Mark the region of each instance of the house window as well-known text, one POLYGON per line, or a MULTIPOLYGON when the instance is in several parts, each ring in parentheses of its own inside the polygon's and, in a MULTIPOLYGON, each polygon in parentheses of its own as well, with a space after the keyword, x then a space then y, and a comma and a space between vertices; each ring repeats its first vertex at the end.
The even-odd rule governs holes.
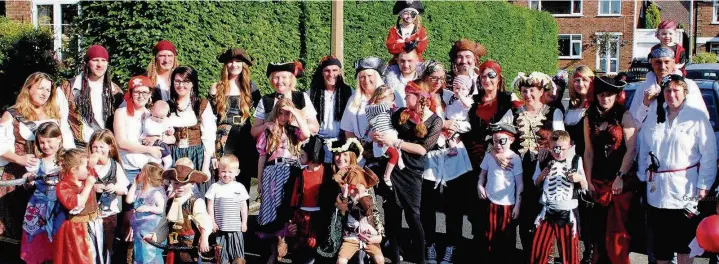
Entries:
POLYGON ((54 41, 54 48, 57 53, 59 58, 62 58, 62 49, 66 47, 70 41, 70 36, 67 35, 68 28, 73 20, 78 16, 79 10, 78 0, 39 0, 33 2, 33 23, 35 27, 46 27, 53 33, 54 41))
POLYGON ((712 10, 713 16, 712 23, 719 23, 719 1, 715 0, 713 2, 713 6, 712 10))
POLYGON ((620 39, 620 35, 616 34, 608 33, 597 33, 597 67, 598 71, 608 73, 606 74, 617 73, 619 70, 620 39))
POLYGON ((582 0, 568 0, 552 1, 530 0, 528 4, 530 9, 546 11, 554 15, 582 15, 582 0))
POLYGON ((719 43, 708 43, 710 44, 709 49, 709 51, 718 55, 719 55, 719 43))
POLYGON ((621 0, 600 0, 599 3, 599 15, 621 15, 621 0))
POLYGON ((558 40, 559 59, 581 59, 582 47, 582 34, 560 34, 558 40))

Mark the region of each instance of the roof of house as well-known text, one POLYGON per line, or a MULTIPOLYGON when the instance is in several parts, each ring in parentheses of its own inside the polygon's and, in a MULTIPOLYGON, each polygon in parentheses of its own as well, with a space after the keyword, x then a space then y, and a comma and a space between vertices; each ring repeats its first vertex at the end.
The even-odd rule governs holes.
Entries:
POLYGON ((673 20, 680 24, 685 28, 689 28, 689 9, 690 1, 652 1, 661 9, 661 20, 673 20))

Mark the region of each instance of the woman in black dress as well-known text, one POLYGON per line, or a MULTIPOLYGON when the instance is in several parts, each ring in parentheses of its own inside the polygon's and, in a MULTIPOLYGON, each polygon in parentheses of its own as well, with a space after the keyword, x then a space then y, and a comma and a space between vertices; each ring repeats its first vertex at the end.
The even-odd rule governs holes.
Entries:
POLYGON ((398 239, 401 228, 403 210, 409 227, 414 249, 410 251, 420 257, 414 261, 421 264, 425 263, 424 231, 420 219, 420 201, 422 185, 422 174, 424 170, 425 158, 424 156, 431 147, 435 146, 442 129, 442 119, 430 110, 431 106, 431 96, 429 92, 429 85, 422 81, 409 82, 405 90, 407 107, 398 109, 392 116, 392 125, 398 132, 398 138, 394 138, 389 134, 374 134, 372 138, 379 143, 389 145, 401 150, 401 156, 405 165, 404 169, 395 168, 391 175, 392 191, 386 194, 384 208, 387 228, 386 232, 391 244, 391 251, 386 255, 394 263, 398 263, 399 259, 398 239))
POLYGON ((257 177, 257 168, 258 154, 254 146, 255 140, 250 133, 252 125, 250 121, 251 109, 256 107, 261 97, 260 91, 250 79, 250 66, 254 66, 254 59, 241 48, 234 48, 227 50, 218 57, 218 61, 224 64, 221 73, 221 80, 212 85, 209 97, 213 112, 217 117, 217 134, 215 146, 215 155, 217 159, 226 154, 232 154, 238 157, 240 164, 240 173, 237 180, 249 189, 252 177, 257 177))

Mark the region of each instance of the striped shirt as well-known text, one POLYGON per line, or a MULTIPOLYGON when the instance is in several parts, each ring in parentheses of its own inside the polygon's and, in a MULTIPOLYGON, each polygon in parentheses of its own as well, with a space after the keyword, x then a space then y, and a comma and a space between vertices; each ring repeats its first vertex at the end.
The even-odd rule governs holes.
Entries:
POLYGON ((241 203, 246 202, 250 198, 245 187, 241 183, 234 181, 226 184, 221 182, 217 182, 211 185, 205 196, 206 199, 213 200, 214 206, 215 222, 220 230, 226 232, 241 231, 242 222, 241 215, 241 203))
POLYGON ((367 106, 365 111, 369 122, 369 131, 375 132, 375 133, 387 131, 393 129, 391 124, 392 104, 390 103, 381 103, 367 106))

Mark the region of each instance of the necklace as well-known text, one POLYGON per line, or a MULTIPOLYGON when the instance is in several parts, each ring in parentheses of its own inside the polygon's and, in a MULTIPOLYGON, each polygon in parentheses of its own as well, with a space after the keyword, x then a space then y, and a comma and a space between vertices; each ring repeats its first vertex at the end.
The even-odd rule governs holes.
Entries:
POLYGON ((185 112, 191 105, 190 101, 188 101, 186 106, 183 108, 178 107, 178 111, 181 112, 185 112))

